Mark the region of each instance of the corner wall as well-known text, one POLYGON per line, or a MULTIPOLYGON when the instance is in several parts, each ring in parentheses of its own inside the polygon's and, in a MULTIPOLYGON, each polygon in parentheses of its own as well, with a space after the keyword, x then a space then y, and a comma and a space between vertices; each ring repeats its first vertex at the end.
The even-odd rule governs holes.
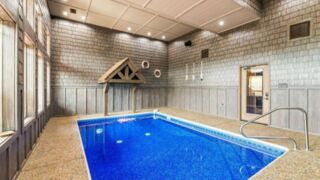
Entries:
MULTIPOLYGON (((250 65, 269 64, 271 73, 271 109, 281 106, 297 106, 307 109, 309 116, 310 132, 320 134, 320 105, 319 101, 320 95, 320 18, 320 4, 318 0, 300 1, 285 1, 267 0, 263 2, 262 17, 259 21, 219 35, 216 35, 206 31, 198 31, 177 40, 169 44, 168 49, 168 59, 169 63, 168 78, 168 106, 180 108, 232 119, 239 119, 239 97, 240 67, 250 65), (302 21, 310 18, 313 24, 312 29, 313 37, 293 41, 289 41, 287 35, 288 25, 292 23, 302 21), (200 82, 200 51, 205 48, 209 48, 209 58, 203 60, 204 64, 204 80, 200 82), (190 80, 192 69, 192 63, 196 63, 196 81, 190 80), (184 41, 192 39, 193 47, 184 47, 184 41), (185 80, 186 63, 189 65, 189 81, 185 80), (282 88, 280 84, 287 84, 289 88, 282 88)), ((303 116, 298 112, 278 112, 273 115, 271 119, 271 125, 278 127, 299 130, 303 130, 303 116)))
MULTIPOLYGON (((140 85, 137 89, 137 104, 137 109, 142 109, 166 106, 166 93, 168 65, 167 58, 167 44, 163 42, 146 38, 133 36, 129 34, 108 29, 76 22, 57 18, 52 18, 52 24, 52 86, 55 115, 95 114, 102 113, 103 86, 97 83, 97 79, 109 68, 118 61, 128 57, 140 68, 142 60, 149 60, 151 69, 141 70, 146 79, 146 84, 140 85), (153 72, 158 67, 162 72, 162 76, 158 79, 154 77, 153 72)), ((131 110, 130 85, 112 85, 109 91, 109 104, 108 108, 110 112, 125 111, 131 110)))

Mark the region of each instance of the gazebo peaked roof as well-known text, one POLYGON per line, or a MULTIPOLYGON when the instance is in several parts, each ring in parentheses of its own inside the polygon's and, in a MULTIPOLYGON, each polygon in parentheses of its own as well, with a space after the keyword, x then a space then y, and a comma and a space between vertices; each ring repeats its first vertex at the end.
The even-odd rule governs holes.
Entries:
POLYGON ((110 68, 98 79, 98 83, 102 84, 103 83, 131 83, 136 84, 145 83, 145 79, 144 77, 139 70, 128 57, 122 60, 121 60, 116 63, 110 68))

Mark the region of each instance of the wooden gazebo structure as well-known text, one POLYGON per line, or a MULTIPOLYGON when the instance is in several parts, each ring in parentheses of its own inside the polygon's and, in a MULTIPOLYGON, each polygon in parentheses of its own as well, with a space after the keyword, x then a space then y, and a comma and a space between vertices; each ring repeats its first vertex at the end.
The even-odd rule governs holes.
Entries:
POLYGON ((108 93, 109 87, 111 83, 117 83, 134 84, 132 91, 132 111, 135 112, 135 95, 136 85, 138 84, 145 83, 145 79, 144 77, 139 70, 128 57, 124 59, 119 61, 110 68, 98 79, 98 83, 101 84, 105 84, 104 88, 103 111, 104 115, 108 115, 108 93))

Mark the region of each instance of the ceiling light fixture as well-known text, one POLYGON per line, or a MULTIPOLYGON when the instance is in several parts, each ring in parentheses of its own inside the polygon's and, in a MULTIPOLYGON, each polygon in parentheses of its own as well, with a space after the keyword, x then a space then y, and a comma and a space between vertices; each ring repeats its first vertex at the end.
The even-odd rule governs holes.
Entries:
POLYGON ((84 16, 82 16, 81 19, 84 20, 87 18, 84 16))
POLYGON ((133 29, 130 27, 128 27, 127 30, 130 31, 133 29))
POLYGON ((147 35, 150 36, 151 36, 151 32, 148 32, 147 35))
POLYGON ((63 10, 63 15, 66 16, 68 15, 68 12, 64 11, 63 10))
POLYGON ((222 26, 224 25, 224 21, 219 21, 219 25, 222 26))
POLYGON ((166 40, 166 36, 164 34, 161 38, 164 40, 165 38, 166 40))

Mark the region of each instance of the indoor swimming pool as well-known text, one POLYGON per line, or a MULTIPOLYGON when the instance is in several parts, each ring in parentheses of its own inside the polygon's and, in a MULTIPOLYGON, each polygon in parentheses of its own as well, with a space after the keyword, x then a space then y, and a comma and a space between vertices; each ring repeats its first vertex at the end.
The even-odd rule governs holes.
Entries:
POLYGON ((79 120, 78 124, 89 171, 92 179, 199 179, 248 179, 253 176, 282 155, 288 150, 283 147, 255 140, 244 138, 236 134, 199 124, 186 120, 170 116, 160 113, 141 113, 135 115, 115 116, 111 117, 79 120))

